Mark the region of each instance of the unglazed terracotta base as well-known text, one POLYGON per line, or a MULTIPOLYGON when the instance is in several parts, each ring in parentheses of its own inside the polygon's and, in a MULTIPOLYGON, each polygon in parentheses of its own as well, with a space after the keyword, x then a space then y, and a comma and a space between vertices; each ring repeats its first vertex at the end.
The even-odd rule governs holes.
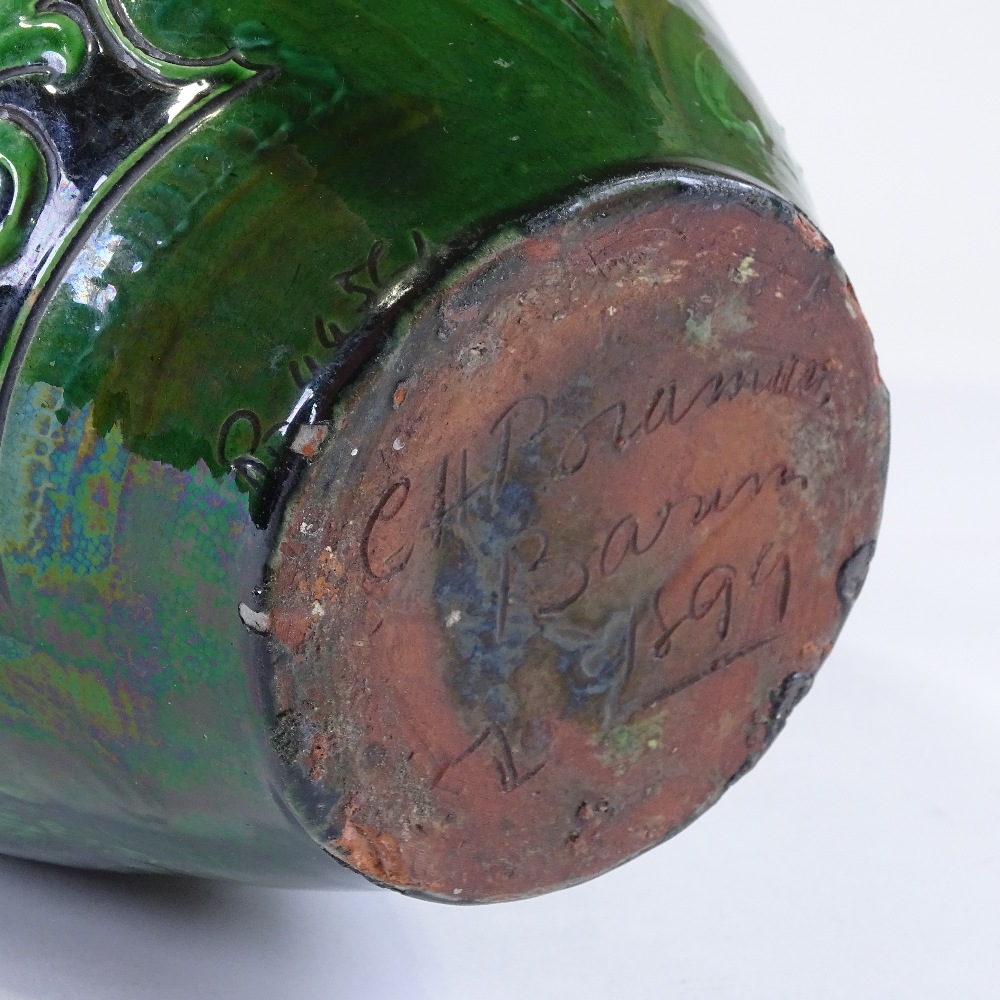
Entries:
POLYGON ((328 811, 327 848, 378 882, 444 899, 488 901, 525 896, 588 879, 640 853, 687 825, 757 760, 811 684, 864 579, 877 531, 886 463, 887 405, 864 319, 828 244, 808 220, 775 196, 737 182, 648 177, 613 186, 494 242, 401 320, 392 342, 346 394, 287 514, 271 587, 276 705, 311 797, 328 811))

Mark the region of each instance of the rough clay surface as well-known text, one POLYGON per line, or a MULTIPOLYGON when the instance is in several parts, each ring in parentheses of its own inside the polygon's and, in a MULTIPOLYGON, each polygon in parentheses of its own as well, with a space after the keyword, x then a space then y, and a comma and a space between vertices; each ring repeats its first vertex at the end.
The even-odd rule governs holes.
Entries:
POLYGON ((758 759, 810 685, 861 586, 876 536, 884 483, 889 416, 866 325, 826 242, 804 218, 721 193, 612 196, 490 253, 428 300, 347 395, 289 510, 270 589, 275 699, 284 758, 299 780, 299 811, 332 853, 381 883, 451 901, 490 901, 531 895, 590 878, 651 847, 695 818, 758 759))

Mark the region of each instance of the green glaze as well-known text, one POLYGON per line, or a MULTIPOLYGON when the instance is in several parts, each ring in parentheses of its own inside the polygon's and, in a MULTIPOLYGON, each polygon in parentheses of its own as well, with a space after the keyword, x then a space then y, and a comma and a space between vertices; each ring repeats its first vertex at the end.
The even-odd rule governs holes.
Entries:
MULTIPOLYGON (((419 245, 442 246, 486 219, 501 217, 621 166, 683 157, 727 165, 780 187, 787 176, 760 119, 729 81, 697 22, 676 6, 644 2, 617 9, 596 5, 597 31, 558 0, 543 5, 443 3, 431 18, 423 6, 401 0, 380 6, 377 16, 356 5, 315 2, 277 19, 274 3, 241 4, 226 16, 229 4, 130 4, 129 11, 156 45, 209 57, 250 37, 254 61, 282 65, 282 76, 227 108, 146 177, 122 211, 112 214, 106 231, 122 243, 103 277, 118 292, 113 308, 98 314, 63 290, 45 323, 59 330, 51 351, 37 355, 73 405, 93 402, 95 424, 101 432, 118 423, 129 449, 186 468, 201 460, 218 475, 248 442, 218 438, 231 414, 253 409, 265 432, 286 419, 296 376, 308 377, 310 360, 327 363, 331 354, 316 338, 316 317, 347 331, 358 324, 370 295, 418 258, 419 245), (242 355, 239 380, 228 377, 228 360, 236 344, 242 355), (374 246, 382 247, 376 283, 364 266, 374 246), (247 303, 245 290, 260 283, 267 294, 247 303), (348 292, 333 276, 359 271, 348 292), (190 25, 191 34, 179 37, 176 25, 190 25)), ((267 440, 250 437, 250 458, 268 463, 267 440)))
MULTIPOLYGON (((81 18, 103 28, 104 47, 178 97, 169 121, 136 143, 92 190, 62 186, 73 207, 48 254, 39 256, 32 290, 4 335, 1 370, 9 390, 0 451, 0 846, 13 853, 92 865, 293 881, 322 879, 323 855, 280 803, 273 726, 261 677, 261 644, 240 619, 240 604, 252 606, 271 550, 263 496, 279 474, 289 416, 310 377, 333 363, 346 339, 396 287, 457 247, 598 180, 666 163, 698 164, 756 179, 802 204, 798 180, 766 113, 747 88, 726 48, 695 6, 663 0, 385 0, 377 5, 335 0, 77 0, 81 18)), ((71 96, 87 54, 78 21, 19 0, 0 23, 0 73, 71 96)), ((49 179, 38 146, 12 121, 0 121, 0 166, 21 184, 0 233, 0 266, 23 250, 49 179)))
POLYGON ((0 197, 7 206, 0 219, 0 266, 11 263, 21 252, 38 218, 48 183, 48 172, 44 158, 32 137, 12 121, 0 119, 0 197))
POLYGON ((79 25, 69 17, 52 11, 39 12, 33 0, 9 0, 5 5, 5 20, 0 26, 0 73, 16 74, 30 78, 57 79, 75 75, 82 67, 86 54, 86 42, 79 25))

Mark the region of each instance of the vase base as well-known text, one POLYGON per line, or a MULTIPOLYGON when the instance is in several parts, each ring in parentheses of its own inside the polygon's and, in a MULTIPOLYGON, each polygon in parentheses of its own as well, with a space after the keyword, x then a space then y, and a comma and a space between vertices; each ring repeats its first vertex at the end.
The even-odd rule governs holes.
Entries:
POLYGON ((525 897, 592 878, 658 843, 693 820, 760 757, 811 683, 862 584, 877 532, 885 478, 888 412, 868 330, 831 249, 807 219, 777 196, 740 182, 669 172, 608 187, 494 241, 406 314, 389 343, 338 401, 329 431, 289 504, 269 586, 275 702, 312 831, 333 855, 380 883, 442 900, 477 902, 525 897))

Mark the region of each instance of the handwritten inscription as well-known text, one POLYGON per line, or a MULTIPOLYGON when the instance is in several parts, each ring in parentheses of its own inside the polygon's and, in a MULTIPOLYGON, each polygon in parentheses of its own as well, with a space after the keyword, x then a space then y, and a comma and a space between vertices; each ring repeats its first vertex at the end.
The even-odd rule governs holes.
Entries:
POLYGON ((490 758, 493 767, 496 773, 500 791, 506 793, 517 790, 538 774, 546 766, 544 761, 523 774, 519 772, 509 740, 504 730, 500 725, 493 723, 486 727, 480 735, 461 753, 444 767, 436 776, 431 787, 437 787, 449 772, 492 742, 495 749, 490 758))
MULTIPOLYGON (((268 474, 268 466, 255 455, 263 444, 271 440, 281 429, 282 424, 276 424, 264 432, 260 419, 256 412, 250 409, 240 409, 232 413, 222 425, 217 444, 217 458, 223 467, 228 466, 254 486, 262 486, 268 474), (249 433, 250 440, 245 450, 235 458, 230 458, 232 443, 241 433, 245 435, 249 433)), ((277 457, 277 451, 268 444, 268 452, 273 460, 277 457)))
POLYGON ((686 605, 679 615, 672 609, 673 597, 668 583, 657 591, 653 602, 659 634, 654 636, 649 652, 656 659, 665 661, 688 632, 700 626, 703 633, 698 642, 699 648, 707 650, 710 657, 707 665, 675 680, 667 687, 656 692, 642 707, 647 708, 780 638, 778 630, 765 639, 758 636, 761 629, 779 629, 788 613, 792 584, 792 560, 786 551, 776 551, 775 543, 766 543, 745 573, 730 564, 714 564, 699 576, 688 596, 686 605), (746 638, 727 652, 723 652, 730 637, 741 634, 746 638), (743 615, 742 628, 738 617, 743 615))
POLYGON ((767 543, 750 566, 741 569, 731 564, 716 563, 703 571, 688 590, 671 578, 663 582, 649 598, 641 598, 629 609, 623 629, 610 622, 608 642, 582 653, 569 667, 569 683, 580 693, 600 694, 605 698, 604 723, 607 728, 632 721, 634 717, 779 640, 788 611, 792 582, 792 563, 787 551, 776 551, 773 543, 767 543), (650 686, 650 674, 657 682, 650 686))
MULTIPOLYGON (((793 558, 773 526, 770 513, 809 491, 809 479, 787 460, 764 461, 748 453, 746 471, 724 469, 708 488, 665 487, 657 497, 653 467, 669 482, 669 431, 740 397, 791 396, 811 407, 823 407, 832 399, 831 375, 818 364, 789 355, 768 371, 749 367, 714 373, 686 392, 677 380, 668 381, 637 402, 628 397, 570 422, 562 412, 573 405, 536 392, 516 399, 485 426, 479 440, 429 464, 421 475, 401 475, 388 482, 359 525, 357 562, 368 582, 376 587, 394 584, 418 566, 445 565, 445 584, 433 591, 446 629, 468 670, 465 696, 474 700, 510 683, 526 656, 559 672, 576 702, 601 701, 605 725, 615 725, 773 643, 783 635, 793 595, 793 558), (724 522, 761 516, 761 526, 736 533, 731 557, 712 562, 697 573, 686 561, 674 566, 679 552, 695 553, 724 522), (583 496, 584 508, 568 513, 562 499, 583 496), (638 446, 662 436, 664 445, 638 446), (767 499, 759 516, 750 513, 767 499), (618 485, 608 490, 601 476, 618 485)), ((472 755, 488 742, 497 746, 502 787, 518 787, 518 774, 502 750, 505 740, 489 728, 465 752, 472 755)), ((687 436, 680 451, 696 452, 687 436)))
MULTIPOLYGON (((467 520, 471 504, 481 499, 495 505, 511 479, 513 458, 522 452, 542 453, 551 442, 558 448, 558 458, 548 477, 555 482, 581 473, 598 444, 615 454, 624 454, 635 442, 692 419, 700 402, 704 412, 744 394, 799 395, 822 407, 830 400, 830 377, 817 362, 805 362, 793 356, 780 362, 768 378, 755 368, 713 375, 679 406, 680 391, 675 380, 656 390, 641 411, 642 417, 629 427, 629 401, 619 401, 572 427, 552 418, 552 403, 542 394, 527 395, 508 405, 489 427, 492 455, 462 449, 456 457, 445 455, 439 461, 433 490, 420 489, 406 476, 389 484, 370 513, 361 540, 361 564, 372 582, 388 582, 406 570, 421 535, 439 550, 447 527, 467 520), (419 495, 425 509, 415 517, 410 504, 419 495), (472 478, 469 470, 473 463, 488 470, 472 478), (390 534, 395 541, 387 552, 383 540, 390 534), (405 543, 399 543, 400 529, 409 534, 405 543)), ((764 469, 752 469, 731 487, 721 484, 710 492, 666 497, 645 534, 637 512, 627 513, 606 532, 595 568, 573 558, 565 568, 578 585, 553 603, 564 609, 584 595, 593 576, 612 577, 629 558, 649 554, 670 525, 683 521, 693 528, 731 508, 742 496, 753 502, 772 484, 777 491, 794 486, 808 487, 807 479, 780 461, 764 469)), ((526 534, 512 537, 502 576, 508 579, 515 563, 522 562, 530 575, 554 567, 555 560, 547 533, 534 528, 526 534)), ((537 478, 537 468, 517 470, 537 478)))
MULTIPOLYGON (((403 272, 428 258, 430 251, 424 235, 415 229, 410 235, 412 248, 403 248, 403 262, 388 278, 382 271, 390 246, 381 239, 373 243, 364 259, 342 272, 334 275, 331 279, 343 298, 334 311, 348 311, 354 323, 346 329, 321 315, 315 315, 311 326, 313 346, 299 357, 287 361, 287 373, 298 389, 305 389, 320 373, 326 364, 340 352, 355 335, 383 293, 403 272)), ((232 412, 221 425, 216 446, 216 456, 222 467, 231 469, 254 488, 261 488, 266 484, 271 464, 279 458, 279 451, 274 443, 285 425, 283 419, 275 422, 265 430, 263 417, 253 409, 243 408, 232 412), (250 441, 244 439, 249 429, 250 441)))
POLYGON ((790 469, 787 464, 778 462, 764 472, 751 471, 728 493, 720 487, 708 493, 690 493, 678 499, 665 499, 653 520, 653 524, 644 531, 636 513, 628 513, 608 532, 601 550, 599 561, 601 575, 606 578, 614 576, 629 557, 642 557, 652 551, 665 533, 673 518, 687 507, 690 511, 684 522, 694 528, 712 516, 724 513, 743 495, 751 501, 758 499, 770 482, 777 493, 794 484, 807 489, 808 480, 790 469))
POLYGON ((741 368, 729 373, 718 373, 711 376, 689 397, 685 398, 675 379, 657 388, 631 428, 629 401, 621 400, 606 407, 577 427, 569 437, 558 462, 559 473, 568 476, 579 472, 587 462, 593 441, 603 438, 622 453, 634 442, 683 423, 698 410, 707 411, 724 402, 730 402, 742 395, 758 396, 765 393, 777 396, 799 396, 813 401, 820 406, 827 404, 831 399, 830 376, 817 361, 804 362, 793 355, 779 364, 776 372, 767 377, 757 368, 741 368))

